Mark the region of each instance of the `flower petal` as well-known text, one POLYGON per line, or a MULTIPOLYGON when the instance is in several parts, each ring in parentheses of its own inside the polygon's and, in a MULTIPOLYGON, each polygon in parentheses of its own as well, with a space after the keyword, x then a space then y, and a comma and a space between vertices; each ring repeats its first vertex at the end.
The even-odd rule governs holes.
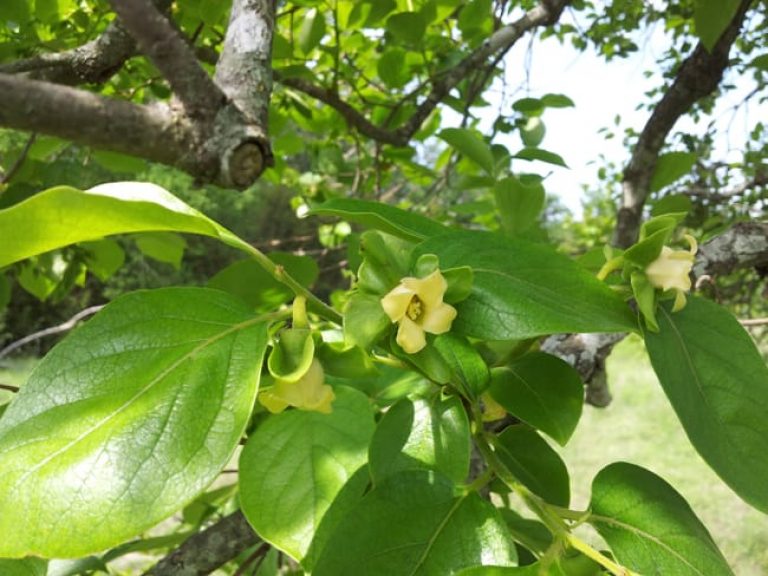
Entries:
POLYGON ((287 408, 289 404, 277 395, 272 388, 261 392, 258 396, 259 402, 271 413, 276 414, 281 412, 287 408))
POLYGON ((383 297, 380 302, 385 312, 393 322, 398 322, 404 317, 415 292, 402 284, 400 284, 383 297))
POLYGON ((417 324, 405 315, 400 322, 396 339, 397 343, 401 346, 406 353, 411 354, 418 352, 426 346, 426 342, 424 330, 417 324))
POLYGON ((693 254, 688 251, 675 251, 665 246, 662 251, 659 257, 648 265, 645 270, 646 275, 649 281, 653 286, 664 290, 675 289, 685 291, 689 291, 691 287, 691 281, 689 275, 693 265, 694 258, 693 254))
POLYGON ((419 279, 409 277, 402 279, 402 285, 416 293, 421 301, 428 307, 438 306, 442 301, 447 288, 447 282, 439 270, 436 270, 425 278, 419 279))
POLYGON ((453 321, 457 315, 457 310, 452 306, 442 302, 439 306, 432 308, 426 308, 421 325, 424 331, 434 334, 442 334, 449 331, 453 321))

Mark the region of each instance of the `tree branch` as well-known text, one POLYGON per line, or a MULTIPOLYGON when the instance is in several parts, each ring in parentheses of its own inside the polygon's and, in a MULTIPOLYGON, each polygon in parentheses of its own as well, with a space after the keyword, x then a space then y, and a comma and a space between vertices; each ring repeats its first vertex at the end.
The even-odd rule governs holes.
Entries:
POLYGON ((144 576, 206 576, 222 565, 236 557, 245 550, 261 542, 252 529, 241 512, 237 511, 221 520, 204 530, 192 536, 157 564, 144 574, 144 576))
POLYGON ((665 92, 642 131, 634 148, 631 159, 624 171, 622 204, 619 210, 613 241, 616 246, 626 248, 637 240, 644 205, 650 190, 650 184, 658 159, 659 153, 669 133, 679 118, 688 111, 697 100, 711 93, 718 87, 728 63, 730 49, 739 33, 752 0, 742 0, 737 13, 710 53, 700 42, 694 51, 682 64, 670 88, 665 92))
POLYGON ((26 143, 13 164, 5 174, 0 168, 0 186, 1 186, 10 182, 23 165, 37 137, 37 133, 32 133, 28 138, 26 143))
POLYGON ((222 164, 226 178, 242 188, 255 180, 267 166, 271 166, 274 162, 268 136, 268 113, 272 90, 272 70, 271 51, 275 20, 275 3, 271 0, 234 0, 222 52, 216 67, 215 81, 231 102, 223 111, 218 121, 216 139, 225 149, 232 150, 232 156, 222 164))
POLYGON ((15 129, 48 134, 93 147, 124 153, 175 166, 203 179, 216 173, 217 167, 199 155, 191 154, 190 150, 196 139, 192 126, 181 116, 174 114, 167 106, 141 106, 125 101, 103 97, 86 91, 12 75, 0 74, 0 125, 15 129))
POLYGON ((339 112, 349 124, 362 134, 379 142, 399 146, 405 146, 434 110, 469 73, 483 66, 490 57, 505 54, 526 33, 540 26, 551 25, 555 23, 571 0, 543 0, 540 4, 516 21, 499 29, 476 49, 454 67, 442 73, 433 83, 429 93, 406 123, 396 130, 391 130, 373 123, 364 115, 341 98, 337 91, 326 88, 300 78, 284 78, 276 75, 276 79, 282 84, 302 92, 330 106, 339 112))
POLYGON ((186 112, 192 117, 205 119, 213 117, 224 102, 224 95, 207 73, 200 65, 189 45, 168 20, 155 6, 151 0, 110 0, 111 5, 120 18, 123 24, 136 41, 140 49, 153 63, 168 81, 176 95, 183 104, 186 112))

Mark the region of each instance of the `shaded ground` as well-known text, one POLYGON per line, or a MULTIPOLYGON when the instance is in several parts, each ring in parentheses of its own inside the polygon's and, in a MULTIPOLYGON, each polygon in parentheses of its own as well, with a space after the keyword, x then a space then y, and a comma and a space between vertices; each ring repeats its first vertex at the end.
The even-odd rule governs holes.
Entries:
POLYGON ((571 475, 574 498, 572 507, 583 509, 588 504, 591 480, 599 470, 611 462, 622 460, 646 467, 665 479, 688 500, 695 512, 707 527, 738 576, 762 576, 768 573, 768 517, 741 501, 708 467, 690 445, 652 370, 640 340, 633 338, 625 341, 616 348, 608 360, 609 381, 614 400, 607 409, 597 409, 587 406, 575 434, 563 453, 571 475))

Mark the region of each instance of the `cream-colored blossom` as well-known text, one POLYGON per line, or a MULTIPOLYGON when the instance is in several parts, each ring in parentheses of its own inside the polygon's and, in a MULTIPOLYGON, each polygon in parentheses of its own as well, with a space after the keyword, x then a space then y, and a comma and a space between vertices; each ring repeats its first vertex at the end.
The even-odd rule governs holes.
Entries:
POLYGON ((259 394, 259 400, 272 414, 281 412, 290 405, 302 410, 326 413, 331 413, 335 396, 331 386, 324 384, 324 371, 319 361, 315 357, 306 373, 298 380, 293 382, 277 379, 275 385, 259 394))
POLYGON ((399 284, 381 299, 381 305, 393 323, 399 324, 396 340, 406 353, 413 354, 423 349, 426 344, 425 333, 440 334, 448 332, 457 313, 454 307, 442 301, 447 288, 447 282, 439 270, 435 271, 425 278, 404 277, 399 284))
POLYGON ((697 250, 697 242, 691 235, 684 236, 689 244, 689 250, 674 250, 668 247, 663 247, 660 256, 646 267, 645 273, 651 285, 662 290, 672 290, 677 291, 673 310, 677 311, 685 307, 685 293, 691 289, 690 275, 697 250))

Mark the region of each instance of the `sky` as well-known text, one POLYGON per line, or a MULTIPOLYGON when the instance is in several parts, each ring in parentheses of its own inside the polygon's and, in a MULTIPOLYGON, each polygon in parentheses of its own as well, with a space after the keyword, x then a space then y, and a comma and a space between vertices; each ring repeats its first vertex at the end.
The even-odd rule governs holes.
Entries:
MULTIPOLYGON (((504 106, 501 101, 501 86, 499 82, 486 96, 492 104, 484 118, 481 110, 476 111, 481 117, 480 130, 487 129, 495 118, 500 104, 508 112, 510 102, 526 96, 539 97, 547 93, 562 93, 574 100, 575 108, 547 109, 543 117, 547 130, 546 136, 540 146, 563 157, 570 169, 535 162, 525 167, 518 160, 516 170, 525 170, 547 175, 546 186, 548 193, 555 194, 578 216, 581 212, 584 184, 596 182, 601 155, 623 167, 628 159, 628 152, 622 144, 624 128, 631 127, 639 132, 649 117, 650 111, 635 109, 637 105, 649 101, 643 94, 660 83, 657 77, 645 77, 645 72, 656 68, 655 61, 663 52, 669 41, 660 25, 642 38, 635 39, 641 50, 626 59, 616 58, 608 64, 590 49, 580 53, 568 44, 563 46, 554 38, 530 43, 522 40, 515 45, 506 58, 506 82, 509 102, 504 106), (614 118, 618 115, 622 118, 614 139, 607 139, 597 131, 602 127, 615 128, 614 118)), ((734 150, 729 152, 731 144, 739 147, 756 116, 755 105, 734 115, 732 107, 754 86, 749 79, 730 78, 738 87, 734 94, 718 105, 712 118, 720 125, 731 128, 718 145, 717 156, 733 161, 740 159, 734 150)), ((699 127, 690 119, 681 119, 675 128, 693 132, 702 132, 711 118, 705 118, 699 127)), ((522 147, 518 137, 513 134, 508 136, 499 135, 495 141, 506 145, 512 153, 522 147)), ((761 117, 768 117, 768 106, 758 106, 761 117)))

